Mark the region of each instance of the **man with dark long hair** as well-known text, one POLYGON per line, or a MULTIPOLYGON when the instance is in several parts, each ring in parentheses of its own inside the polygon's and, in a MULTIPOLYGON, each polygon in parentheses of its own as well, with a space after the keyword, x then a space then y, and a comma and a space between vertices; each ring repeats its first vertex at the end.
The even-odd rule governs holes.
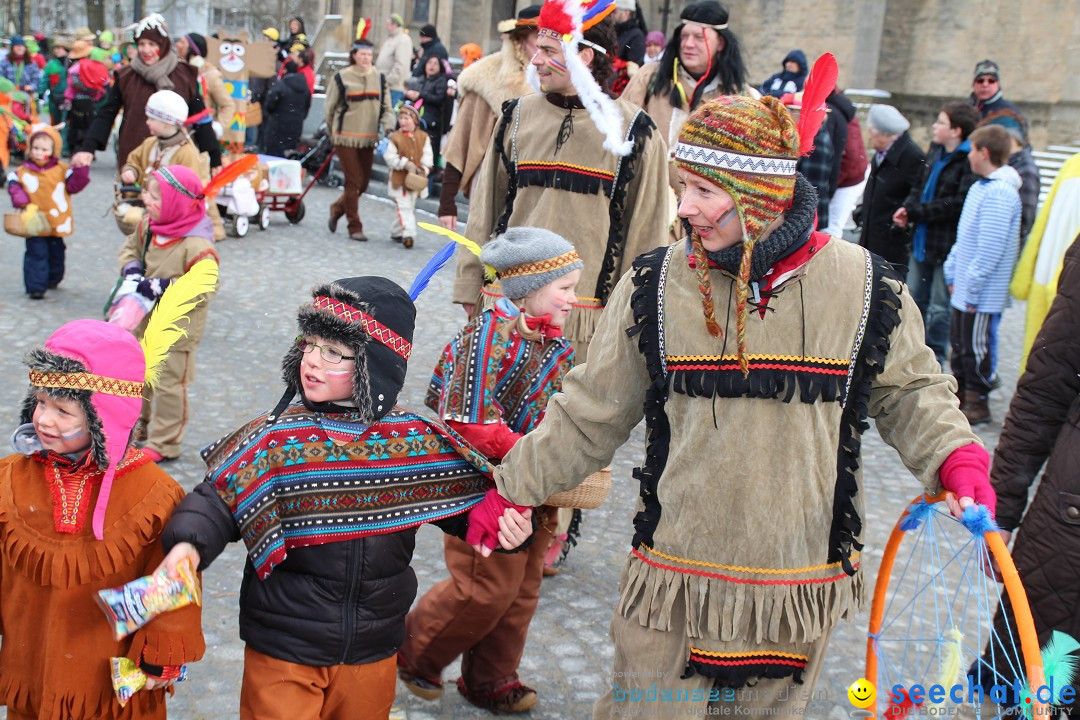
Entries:
MULTIPOLYGON (((729 28, 729 11, 716 0, 700 0, 688 5, 680 14, 680 23, 674 28, 659 62, 644 65, 632 78, 620 98, 646 110, 671 148, 675 148, 678 131, 691 112, 703 103, 720 95, 744 94, 747 90, 746 72, 738 39, 729 28)), ((673 170, 670 177, 673 189, 677 184, 673 170)))

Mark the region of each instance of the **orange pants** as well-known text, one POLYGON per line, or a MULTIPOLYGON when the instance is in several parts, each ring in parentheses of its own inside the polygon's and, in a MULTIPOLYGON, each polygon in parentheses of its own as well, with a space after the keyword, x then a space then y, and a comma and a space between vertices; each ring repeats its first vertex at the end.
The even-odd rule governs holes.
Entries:
POLYGON ((396 693, 396 660, 394 655, 373 663, 357 665, 338 665, 326 667, 307 666, 277 659, 258 652, 246 645, 240 705, 240 720, 387 720, 396 693))

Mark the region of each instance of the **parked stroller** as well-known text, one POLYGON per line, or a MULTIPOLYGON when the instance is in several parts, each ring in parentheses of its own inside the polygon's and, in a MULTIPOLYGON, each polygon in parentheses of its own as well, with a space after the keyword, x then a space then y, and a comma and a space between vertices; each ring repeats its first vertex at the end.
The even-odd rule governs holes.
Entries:
MULTIPOLYGON (((286 152, 286 158, 300 161, 302 166, 307 173, 313 175, 321 169, 328 156, 333 150, 332 138, 325 122, 322 122, 313 137, 301 137, 299 145, 296 149, 286 152)), ((339 188, 342 184, 342 174, 336 157, 331 162, 329 169, 318 176, 317 183, 330 188, 339 188)))

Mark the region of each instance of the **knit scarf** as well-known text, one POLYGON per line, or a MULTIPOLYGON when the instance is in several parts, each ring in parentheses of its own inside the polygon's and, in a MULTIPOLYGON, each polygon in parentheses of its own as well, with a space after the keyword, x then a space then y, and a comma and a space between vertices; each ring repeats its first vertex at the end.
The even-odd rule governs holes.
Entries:
MULTIPOLYGON (((759 282, 776 262, 797 243, 806 236, 807 228, 812 230, 814 215, 817 205, 817 190, 799 173, 796 177, 791 207, 785 211, 783 224, 754 245, 750 270, 750 282, 759 282)), ((742 243, 721 250, 707 253, 708 259, 733 275, 738 275, 743 250, 742 243)))
POLYGON ((159 90, 174 90, 174 85, 170 76, 179 62, 177 57, 171 53, 167 53, 156 62, 148 66, 137 53, 131 62, 132 69, 142 78, 159 90))
MULTIPOLYGON (((945 152, 944 146, 939 146, 937 150, 937 156, 932 165, 919 200, 924 203, 928 202, 934 198, 938 181, 941 173, 952 157, 958 152, 966 154, 970 149, 970 144, 966 139, 953 152, 945 152)), ((916 224, 913 236, 913 256, 922 263, 926 258, 927 223, 921 222, 916 224)))

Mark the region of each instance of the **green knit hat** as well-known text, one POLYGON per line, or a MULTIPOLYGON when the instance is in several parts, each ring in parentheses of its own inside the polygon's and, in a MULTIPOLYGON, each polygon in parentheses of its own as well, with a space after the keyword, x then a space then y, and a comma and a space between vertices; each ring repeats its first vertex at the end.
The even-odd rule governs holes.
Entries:
POLYGON ((797 160, 799 156, 799 135, 794 121, 780 100, 767 96, 759 100, 744 96, 721 96, 699 107, 689 118, 680 131, 674 155, 676 166, 720 186, 732 197, 744 227, 746 238, 752 242, 759 240, 766 229, 789 206, 793 196, 797 160))

